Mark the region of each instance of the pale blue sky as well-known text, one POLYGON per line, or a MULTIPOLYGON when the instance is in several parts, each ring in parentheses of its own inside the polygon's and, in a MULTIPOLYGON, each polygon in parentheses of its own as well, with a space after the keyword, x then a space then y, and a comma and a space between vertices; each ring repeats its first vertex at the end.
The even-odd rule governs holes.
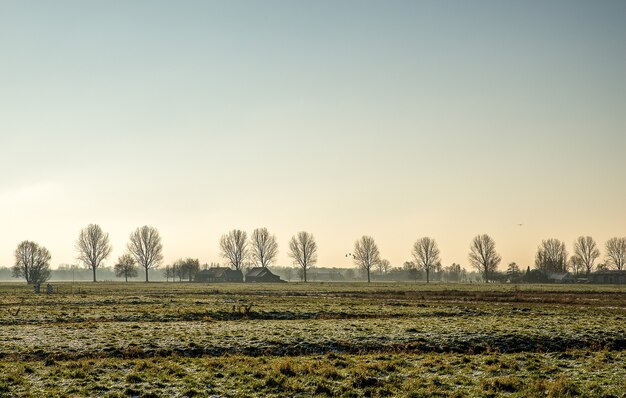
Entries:
POLYGON ((383 255, 397 266, 410 257, 411 244, 420 236, 432 236, 439 242, 445 266, 454 261, 466 266, 469 241, 479 232, 493 235, 505 262, 531 265, 537 244, 544 238, 558 237, 570 246, 577 235, 592 234, 602 245, 610 236, 626 236, 626 1, 219 1, 0 1, 0 265, 12 265, 12 251, 22 239, 36 240, 51 250, 54 264, 73 262, 75 236, 87 223, 98 223, 111 234, 115 258, 122 254, 129 233, 145 223, 161 229, 167 262, 183 256, 197 257, 203 262, 219 261, 217 242, 221 234, 233 228, 267 227, 279 237, 280 265, 287 265, 286 241, 300 229, 315 233, 320 250, 320 266, 348 266, 344 256, 363 233, 374 236, 383 255))

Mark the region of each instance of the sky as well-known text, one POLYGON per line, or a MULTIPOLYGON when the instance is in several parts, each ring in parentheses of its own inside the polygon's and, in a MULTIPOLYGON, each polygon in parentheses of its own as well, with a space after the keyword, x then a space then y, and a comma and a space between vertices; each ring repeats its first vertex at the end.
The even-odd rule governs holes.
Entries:
POLYGON ((548 1, 432 1, 61 1, 0 0, 0 266, 12 266, 14 249, 22 240, 33 240, 51 250, 53 267, 76 262, 75 241, 82 227, 98 223, 109 235, 114 249, 107 266, 124 253, 130 232, 145 224, 158 228, 164 244, 164 265, 182 257, 198 258, 202 263, 220 262, 219 236, 235 228, 251 233, 254 228, 267 227, 277 238, 280 250, 277 265, 289 265, 288 240, 299 231, 313 232, 319 248, 318 266, 352 267, 347 254, 361 235, 374 236, 382 255, 395 267, 411 259, 412 243, 426 235, 438 241, 444 266, 456 262, 470 269, 467 258, 471 238, 484 232, 493 237, 502 259, 501 270, 511 261, 531 267, 540 240, 555 237, 565 242, 571 253, 576 236, 591 234, 602 247, 610 237, 626 235, 626 1, 548 1))

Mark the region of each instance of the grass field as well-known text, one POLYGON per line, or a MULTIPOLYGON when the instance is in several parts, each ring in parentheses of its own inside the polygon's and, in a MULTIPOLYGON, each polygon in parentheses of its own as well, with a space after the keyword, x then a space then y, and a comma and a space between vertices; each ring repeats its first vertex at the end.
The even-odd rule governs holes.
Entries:
POLYGON ((439 284, 345 284, 327 283, 256 285, 161 283, 105 283, 57 284, 52 295, 34 295, 31 287, 17 284, 0 284, 0 396, 210 396, 221 397, 274 396, 425 396, 469 396, 554 397, 571 396, 626 397, 626 287, 598 286, 439 284))

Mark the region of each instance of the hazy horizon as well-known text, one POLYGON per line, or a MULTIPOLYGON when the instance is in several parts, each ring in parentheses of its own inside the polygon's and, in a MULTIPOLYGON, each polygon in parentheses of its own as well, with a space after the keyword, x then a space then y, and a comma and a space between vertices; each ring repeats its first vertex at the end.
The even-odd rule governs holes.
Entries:
POLYGON ((82 2, 0 1, 0 266, 13 266, 13 252, 20 241, 32 240, 51 250, 53 267, 76 262, 75 242, 81 229, 93 222, 109 233, 114 250, 105 265, 111 265, 124 252, 130 233, 144 224, 160 230, 165 265, 181 257, 198 258, 201 263, 221 262, 218 244, 220 236, 235 228, 251 233, 256 227, 265 227, 279 239, 279 266, 288 266, 287 241, 300 230, 314 233, 319 249, 318 266, 352 267, 346 255, 362 235, 374 236, 382 256, 397 267, 411 258, 412 243, 419 237, 430 236, 438 242, 444 266, 456 262, 467 268, 470 240, 483 232, 494 238, 504 269, 509 262, 532 267, 539 242, 550 237, 562 240, 572 254, 574 240, 581 235, 592 235, 603 253, 606 240, 626 235, 626 1, 577 1, 463 1, 227 2, 189 1, 82 2))
MULTIPOLYGON (((515 262, 524 269, 529 266, 532 270, 535 266, 535 255, 538 247, 542 240, 553 238, 559 239, 565 243, 570 257, 573 253, 573 239, 571 243, 557 237, 547 237, 538 241, 536 245, 528 250, 527 256, 530 260, 522 262, 516 260, 497 246, 497 250, 502 256, 502 261, 497 268, 501 271, 505 270, 510 262, 515 262)), ((170 265, 177 260, 190 257, 199 259, 200 264, 213 264, 218 263, 222 266, 227 266, 227 261, 219 255, 218 243, 216 240, 214 255, 203 257, 190 253, 166 257, 158 269, 163 269, 166 265, 170 265), (212 258, 206 261, 205 258, 212 258)), ((319 261, 313 267, 342 268, 359 268, 353 263, 351 258, 346 258, 346 254, 351 253, 353 248, 350 244, 350 250, 337 255, 338 259, 335 263, 323 263, 319 261)), ((469 263, 467 259, 470 241, 466 243, 468 248, 465 257, 460 260, 446 260, 450 258, 442 250, 442 266, 448 266, 456 262, 468 271, 477 271, 469 263)), ((75 264, 82 268, 88 269, 86 265, 81 264, 72 253, 67 257, 68 261, 55 261, 55 253, 52 252, 51 268, 56 270, 60 266, 75 264)), ((288 242, 283 242, 282 246, 285 252, 279 251, 279 259, 272 266, 284 267, 295 266, 287 254, 288 242)), ((112 255, 103 262, 103 267, 112 267, 116 262, 118 256, 127 252, 126 246, 121 249, 114 247, 112 255)), ((601 252, 600 258, 596 261, 596 265, 605 262, 606 258, 605 244, 607 240, 599 240, 594 238, 601 252)), ((405 261, 415 261, 411 253, 413 241, 410 246, 404 259, 399 262, 391 261, 391 267, 402 267, 405 261)), ((10 267, 14 265, 13 252, 11 252, 11 261, 0 265, 0 267, 10 267)), ((378 244, 382 257, 389 259, 378 244)), ((326 257, 324 251, 320 249, 319 254, 320 258, 326 257)), ((164 252, 167 256, 167 242, 164 242, 164 252)), ((437 240, 440 249, 445 246, 437 240)), ((281 249, 281 241, 279 241, 279 250, 281 249)), ((43 242, 36 242, 44 246, 43 242)), ((110 240, 115 243, 115 238, 110 240)), ((75 252, 73 249, 67 252, 75 252)))

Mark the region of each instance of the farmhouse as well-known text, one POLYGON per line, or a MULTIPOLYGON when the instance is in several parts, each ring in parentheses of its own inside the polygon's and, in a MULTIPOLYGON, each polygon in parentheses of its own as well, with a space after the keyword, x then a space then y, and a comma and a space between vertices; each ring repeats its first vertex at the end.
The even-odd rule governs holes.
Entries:
POLYGON ((200 271, 196 274, 195 281, 198 282, 221 283, 225 283, 229 282, 233 283, 239 283, 243 282, 243 273, 239 270, 234 270, 230 268, 226 267, 215 267, 200 271))
POLYGON ((575 277, 574 277, 571 273, 568 272, 564 273, 550 273, 546 274, 547 278, 550 283, 576 283, 577 281, 575 277))
POLYGON ((626 270, 599 270, 589 274, 588 281, 589 283, 602 284, 626 284, 626 270))
POLYGON ((268 283, 287 282, 280 279, 280 277, 274 274, 266 267, 255 267, 250 269, 246 275, 245 280, 248 283, 268 283))

